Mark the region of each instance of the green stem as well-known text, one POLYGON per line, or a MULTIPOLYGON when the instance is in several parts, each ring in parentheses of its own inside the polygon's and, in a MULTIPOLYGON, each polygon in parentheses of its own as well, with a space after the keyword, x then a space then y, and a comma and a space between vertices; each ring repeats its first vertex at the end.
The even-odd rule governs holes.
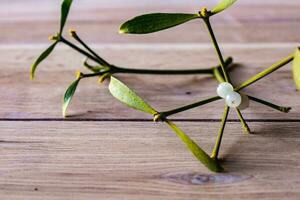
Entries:
POLYGON ((220 49, 214 33, 210 23, 209 17, 207 17, 203 18, 203 19, 206 25, 208 30, 213 44, 216 52, 218 56, 222 69, 224 75, 225 81, 230 83, 230 78, 226 68, 224 60, 220 49))
POLYGON ((223 117, 221 122, 221 126, 219 130, 218 136, 213 150, 211 157, 212 158, 216 160, 218 159, 218 156, 219 152, 222 139, 225 127, 227 120, 228 115, 230 108, 227 106, 225 106, 223 117))
POLYGON ((215 68, 213 72, 214 73, 214 77, 216 78, 218 82, 223 83, 221 82, 225 82, 224 76, 221 74, 219 69, 217 68, 215 68))
MULTIPOLYGON (((103 59, 97 54, 74 32, 72 32, 72 35, 75 40, 79 42, 82 46, 88 50, 91 54, 90 54, 69 41, 62 37, 61 37, 60 41, 64 43, 80 53, 86 56, 101 65, 107 66, 111 68, 110 72, 115 74, 116 73, 140 74, 151 74, 170 75, 178 75, 199 74, 210 74, 214 75, 214 70, 220 68, 218 67, 222 67, 222 65, 215 66, 210 68, 203 69, 199 69, 177 70, 159 70, 143 69, 139 69, 125 68, 112 65, 103 59)), ((98 73, 90 74, 85 74, 84 78, 85 77, 91 77, 96 76, 103 75, 103 71, 98 73)), ((230 56, 224 63, 224 66, 227 66, 231 64, 233 60, 230 56)))
POLYGON ((160 113, 165 117, 166 117, 182 112, 204 105, 221 99, 219 96, 214 96, 216 97, 212 97, 195 103, 191 104, 178 108, 168 111, 160 113))
POLYGON ((74 30, 71 34, 73 38, 77 41, 88 51, 94 56, 98 59, 99 63, 101 63, 101 65, 108 66, 112 66, 109 63, 102 58, 89 47, 77 34, 74 30))
POLYGON ((82 78, 88 78, 92 77, 101 76, 107 73, 109 73, 109 70, 105 71, 89 74, 82 74, 82 78))
MULTIPOLYGON (((204 69, 196 69, 178 70, 161 70, 139 69, 125 68, 114 66, 114 73, 120 73, 139 74, 151 74, 170 75, 180 75, 199 74, 212 74, 213 76, 213 71, 218 68, 222 66, 219 65, 217 66, 216 66, 204 69)), ((230 57, 228 57, 225 62, 225 65, 228 66, 232 63, 233 59, 230 57)))
POLYGON ((291 54, 291 55, 272 65, 272 66, 256 75, 246 81, 236 88, 235 87, 235 91, 239 91, 245 88, 259 80, 268 75, 284 66, 289 63, 294 59, 294 54, 291 54))
POLYGON ((243 117, 242 113, 241 113, 240 109, 236 108, 236 111, 239 119, 246 134, 247 133, 251 133, 250 129, 248 125, 243 117))
POLYGON ((111 68, 107 67, 101 65, 97 66, 90 65, 87 61, 87 59, 86 59, 83 64, 84 64, 85 67, 91 71, 95 73, 101 72, 107 70, 108 70, 111 68))
POLYGON ((90 59, 101 65, 103 64, 96 58, 87 52, 80 48, 75 45, 62 37, 60 38, 60 42, 62 42, 73 49, 84 55, 90 59))
POLYGON ((249 96, 248 94, 249 99, 253 101, 257 102, 270 107, 281 112, 288 113, 291 109, 291 107, 287 107, 279 106, 274 104, 261 99, 255 98, 257 97, 249 96))
POLYGON ((213 74, 213 70, 211 68, 203 69, 197 69, 179 70, 159 70, 141 69, 124 68, 116 67, 115 65, 116 70, 115 73, 119 73, 136 74, 150 74, 169 75, 179 75, 198 74, 213 74))
MULTIPOLYGON (((210 74, 214 75, 214 71, 219 69, 220 66, 215 66, 210 68, 204 69, 197 69, 177 70, 157 70, 143 69, 139 69, 123 68, 114 66, 111 70, 107 71, 113 74, 121 73, 134 74, 149 74, 168 75, 182 75, 201 74, 210 74)), ((96 73, 90 74, 86 74, 86 76, 90 77, 94 76, 98 76, 103 74, 103 72, 98 72, 96 73)), ((232 63, 232 58, 230 57, 228 58, 227 58, 225 63, 227 67, 228 66, 232 63)), ((88 66, 89 70, 92 66, 88 66)))

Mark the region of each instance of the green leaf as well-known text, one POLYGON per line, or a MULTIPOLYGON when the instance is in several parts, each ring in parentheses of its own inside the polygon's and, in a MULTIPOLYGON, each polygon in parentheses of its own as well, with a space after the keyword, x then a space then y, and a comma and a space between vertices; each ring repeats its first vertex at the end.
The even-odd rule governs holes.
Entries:
POLYGON ((66 112, 69 105, 75 93, 77 87, 81 79, 79 78, 75 80, 69 87, 66 91, 64 96, 63 103, 62 112, 64 117, 66 117, 66 112))
POLYGON ((63 0, 61 7, 61 15, 60 30, 60 35, 63 31, 63 29, 65 25, 70 9, 70 8, 72 4, 73 0, 63 0))
POLYGON ((187 147, 199 161, 212 171, 216 172, 220 172, 224 170, 223 169, 216 160, 213 159, 203 150, 188 136, 179 128, 172 122, 170 120, 166 120, 166 123, 171 127, 181 140, 185 143, 187 147))
POLYGON ((36 69, 39 64, 50 55, 53 50, 57 44, 57 42, 54 43, 49 47, 39 56, 31 67, 30 77, 32 81, 34 78, 36 69))
POLYGON ((300 48, 298 48, 295 53, 293 63, 293 77, 296 85, 299 91, 300 89, 300 48))
POLYGON ((112 95, 120 101, 133 108, 139 110, 153 115, 157 113, 155 110, 140 97, 133 91, 125 85, 125 84, 113 77, 112 76, 110 82, 109 86, 109 90, 112 95))
POLYGON ((88 63, 88 59, 85 59, 83 64, 84 64, 85 67, 91 71, 95 73, 99 73, 99 72, 107 70, 107 67, 99 66, 93 66, 88 63))
POLYGON ((86 68, 95 73, 98 73, 104 70, 105 69, 101 66, 89 66, 85 65, 86 68))
POLYGON ((144 34, 151 33, 170 28, 176 26, 194 19, 199 18, 199 15, 195 14, 173 13, 154 13, 152 14, 148 14, 139 16, 132 19, 124 23, 120 28, 119 32, 121 33, 140 34, 144 34))
POLYGON ((223 11, 224 10, 228 8, 234 4, 237 0, 222 0, 211 10, 212 14, 216 14, 223 11))

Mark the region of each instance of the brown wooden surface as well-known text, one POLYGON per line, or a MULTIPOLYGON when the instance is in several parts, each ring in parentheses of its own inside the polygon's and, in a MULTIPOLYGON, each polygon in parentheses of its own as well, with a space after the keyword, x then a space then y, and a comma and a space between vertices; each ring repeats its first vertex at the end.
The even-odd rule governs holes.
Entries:
MULTIPOLYGON (((36 81, 29 81, 29 67, 35 57, 46 47, 47 36, 56 31, 59 1, 26 1, 26 6, 22 0, 11 1, 3 0, 0 4, 0 37, 0 200, 11 200, 128 199, 132 200, 153 199, 299 199, 300 193, 299 145, 300 111, 300 94, 292 83, 291 64, 252 86, 245 92, 281 105, 293 107, 292 111, 286 115, 254 103, 243 113, 254 133, 250 135, 244 135, 233 111, 230 116, 230 121, 226 127, 221 154, 227 172, 220 174, 211 173, 194 159, 174 133, 163 124, 150 123, 151 117, 126 107, 109 95, 107 84, 99 85, 97 79, 83 80, 69 109, 70 118, 65 122, 61 116, 61 102, 64 91, 72 81, 77 70, 82 70, 81 61, 83 57, 63 46, 59 46, 47 61, 38 68, 36 81)), ((91 44, 97 52, 116 65, 137 68, 201 68, 215 65, 217 60, 204 27, 200 22, 192 22, 180 27, 156 34, 144 36, 123 36, 117 34, 118 25, 127 19, 140 13, 155 11, 172 11, 193 12, 203 5, 190 0, 184 6, 180 0, 164 1, 128 1, 88 0, 76 2, 68 27, 76 28, 82 37, 91 44)), ((230 73, 236 84, 240 83, 280 59, 292 53, 300 42, 299 17, 300 3, 296 1, 264 1, 263 7, 261 1, 245 0, 212 21, 225 56, 232 56, 239 65, 230 73)), ((207 76, 197 75, 184 77, 174 76, 148 76, 118 75, 120 79, 132 87, 158 110, 167 110, 215 95, 216 81, 207 76)), ((223 108, 223 101, 173 116, 180 127, 208 151, 212 150, 223 108)))

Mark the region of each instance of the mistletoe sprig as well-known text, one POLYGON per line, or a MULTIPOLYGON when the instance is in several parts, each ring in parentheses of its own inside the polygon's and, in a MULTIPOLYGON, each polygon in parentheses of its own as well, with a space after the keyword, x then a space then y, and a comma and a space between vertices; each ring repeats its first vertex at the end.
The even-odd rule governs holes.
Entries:
POLYGON ((200 19, 205 23, 217 56, 219 60, 219 65, 203 69, 173 70, 136 69, 117 66, 110 63, 101 57, 86 44, 79 36, 75 30, 70 30, 69 34, 77 43, 72 43, 63 36, 65 26, 73 0, 63 0, 61 7, 61 16, 59 32, 49 38, 53 42, 37 59, 31 67, 31 79, 34 79, 35 73, 38 65, 50 55, 58 43, 63 43, 86 57, 82 65, 92 73, 77 72, 75 81, 69 86, 64 95, 62 111, 65 117, 67 109, 76 91, 78 85, 82 79, 93 77, 99 77, 99 81, 101 82, 110 77, 109 91, 114 97, 128 106, 146 113, 152 115, 155 122, 164 122, 169 126, 186 145, 196 158, 210 170, 216 172, 220 172, 224 170, 219 161, 219 153, 223 135, 228 115, 230 108, 235 109, 238 117, 246 133, 250 133, 250 129, 242 115, 241 110, 246 109, 251 101, 259 103, 284 113, 289 112, 291 108, 280 106, 247 94, 240 92, 245 88, 265 77, 289 63, 293 61, 293 76, 297 87, 300 91, 300 50, 298 47, 296 52, 279 61, 268 68, 247 80, 239 86, 233 86, 231 81, 230 72, 230 66, 234 60, 231 57, 224 59, 210 22, 211 17, 220 13, 234 4, 237 0, 222 0, 212 9, 202 8, 201 11, 195 14, 181 13, 155 13, 138 16, 128 21, 121 25, 119 32, 127 34, 147 34, 164 30, 194 20, 200 19), (135 92, 114 76, 121 73, 134 74, 165 75, 208 74, 215 78, 220 83, 217 89, 217 95, 200 101, 167 111, 160 112, 154 109, 135 92), (225 99, 225 105, 224 112, 219 131, 211 156, 210 156, 195 142, 169 119, 170 116, 192 109, 196 108, 221 99, 225 99), (92 65, 89 61, 93 61, 97 65, 92 65))

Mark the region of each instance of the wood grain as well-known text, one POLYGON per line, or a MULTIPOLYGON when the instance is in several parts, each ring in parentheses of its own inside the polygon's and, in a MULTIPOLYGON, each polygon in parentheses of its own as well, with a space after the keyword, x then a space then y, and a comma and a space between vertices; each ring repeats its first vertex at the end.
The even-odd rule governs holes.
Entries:
MULTIPOLYGON (((209 37, 202 22, 197 20, 172 29, 148 35, 119 35, 118 30, 120 25, 127 20, 137 15, 152 12, 186 12, 193 13, 197 12, 201 6, 191 2, 191 4, 181 5, 164 5, 157 4, 142 6, 130 4, 124 7, 124 3, 113 7, 108 7, 98 3, 94 4, 90 3, 78 5, 77 9, 72 10, 67 28, 75 28, 87 41, 95 43, 132 43, 153 42, 157 43, 170 42, 174 43, 183 42, 187 43, 204 42, 209 42, 209 37)), ((299 4, 293 5, 286 4, 282 5, 269 5, 266 7, 259 5, 242 5, 232 8, 221 16, 212 19, 212 24, 220 42, 300 42, 299 29, 299 4)), ((48 5, 41 3, 38 11, 33 4, 30 10, 23 10, 22 6, 15 8, 15 12, 0 14, 0 21, 1 31, 0 43, 10 44, 21 43, 44 43, 49 35, 56 33, 58 26, 59 4, 52 3, 52 10, 46 9, 48 5)))
MULTIPOLYGON (((0 122, 1 131, 0 142, 2 155, 0 159, 1 187, 0 194, 2 199, 117 199, 151 199, 155 198, 164 199, 241 199, 269 199, 270 195, 274 199, 298 199, 300 194, 299 179, 299 144, 300 140, 298 132, 299 123, 250 123, 258 134, 252 135, 242 135, 239 123, 229 123, 226 130, 222 151, 222 156, 225 160, 223 164, 229 172, 222 174, 211 174, 192 157, 178 138, 164 124, 142 123, 83 122, 79 124, 78 122, 0 122)), ((206 149, 211 150, 217 128, 215 123, 179 123, 179 125, 206 149)))
MULTIPOLYGON (((299 143, 300 113, 299 93, 293 83, 290 65, 251 86, 245 92, 281 105, 294 107, 290 113, 284 114, 254 103, 243 113, 255 135, 244 135, 233 111, 226 127, 221 153, 226 172, 219 174, 211 173, 195 160, 175 134, 163 124, 150 122, 152 117, 126 107, 112 98, 107 89, 107 83, 99 85, 96 79, 82 80, 69 110, 70 118, 66 122, 61 116, 61 102, 64 91, 72 81, 77 70, 84 70, 81 65, 82 57, 68 48, 59 46, 49 58, 38 68, 36 81, 29 81, 29 68, 35 58, 46 46, 48 35, 55 33, 58 26, 59 0, 38 1, 34 0, 1 0, 0 5, 0 134, 0 200, 113 200, 117 199, 142 200, 230 199, 297 200, 300 195, 299 143)), ((218 62, 203 24, 196 21, 159 33, 142 36, 118 35, 117 30, 122 22, 138 14, 152 12, 195 12, 207 2, 210 6, 217 1, 145 0, 86 0, 75 1, 67 28, 76 28, 81 36, 101 55, 114 64, 131 68, 174 69, 201 68, 214 65, 218 62)), ((293 0, 280 1, 276 0, 245 0, 211 21, 225 56, 233 56, 237 64, 231 74, 234 83, 238 84, 294 51, 300 41, 299 16, 300 2, 293 0)), ((196 75, 183 77, 175 76, 151 76, 117 75, 157 109, 164 111, 214 95, 217 82, 208 76, 196 75)), ((215 103, 174 116, 178 125, 208 152, 212 150, 223 108, 223 101, 215 103)))
MULTIPOLYGON (((9 50, 3 49, 1 53, 7 59, 0 61, 1 65, 7 67, 1 69, 0 77, 2 99, 0 103, 1 107, 0 117, 16 119, 29 118, 61 118, 61 103, 62 97, 67 87, 74 79, 75 72, 80 69, 86 72, 81 66, 82 57, 70 50, 64 49, 57 49, 53 55, 44 63, 39 68, 37 72, 37 78, 34 82, 29 80, 29 68, 34 58, 43 49, 35 49, 31 50, 25 49, 13 49, 9 50)), ((119 75, 118 77, 134 89, 157 109, 163 111, 175 108, 215 95, 215 89, 218 83, 206 75, 180 77, 176 76, 168 76, 168 83, 165 76, 151 77, 153 76, 119 75)), ((210 66, 217 62, 213 50, 208 47, 186 50, 177 50, 159 49, 155 50, 155 45, 153 49, 141 49, 124 51, 125 47, 119 49, 113 48, 102 48, 96 50, 114 64, 136 68, 146 67, 155 69, 162 68, 192 68, 210 66)), ((295 88, 292 78, 291 66, 286 67, 250 87, 245 92, 281 105, 294 107, 292 111, 287 114, 281 113, 253 102, 250 108, 243 112, 247 119, 299 119, 299 93, 295 88)), ((96 78, 82 80, 69 110, 69 115, 78 119, 149 119, 152 117, 123 106, 110 95, 107 89, 107 83, 99 85, 96 78)), ((272 49, 265 48, 249 49, 235 47, 223 49, 226 55, 232 55, 240 65, 234 68, 231 75, 237 85, 266 68, 273 63, 293 52, 294 47, 290 46, 286 48, 272 49)), ((220 119, 224 102, 220 101, 174 116, 178 119, 220 119)), ((230 119, 236 119, 235 113, 230 119)))

